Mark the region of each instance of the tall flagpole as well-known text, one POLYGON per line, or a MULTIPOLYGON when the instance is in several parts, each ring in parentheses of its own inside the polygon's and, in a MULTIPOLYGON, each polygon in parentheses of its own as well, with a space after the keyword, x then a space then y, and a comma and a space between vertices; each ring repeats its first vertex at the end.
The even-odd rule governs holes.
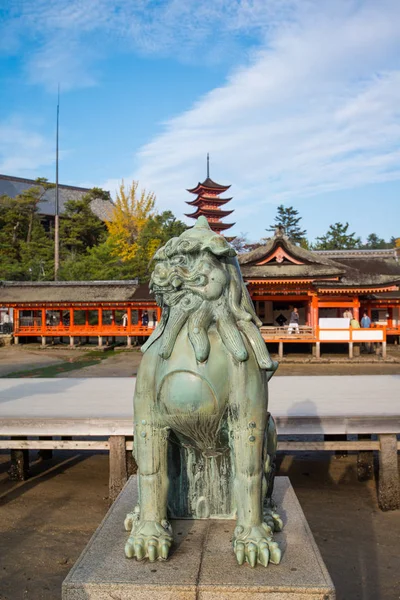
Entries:
POLYGON ((60 87, 58 84, 57 116, 56 125, 56 171, 55 194, 55 239, 54 262, 54 280, 57 281, 58 279, 59 263, 59 111, 60 91, 60 87))
POLYGON ((208 179, 210 175, 209 174, 209 153, 207 153, 207 177, 208 179))

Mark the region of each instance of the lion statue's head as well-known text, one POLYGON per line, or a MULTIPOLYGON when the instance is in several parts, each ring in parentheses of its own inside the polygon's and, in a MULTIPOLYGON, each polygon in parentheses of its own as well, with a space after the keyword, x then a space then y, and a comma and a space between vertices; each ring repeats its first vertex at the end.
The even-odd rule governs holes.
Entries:
POLYGON ((246 336, 257 358, 260 368, 273 372, 277 365, 271 360, 259 329, 261 323, 255 313, 253 305, 242 277, 234 248, 220 235, 211 230, 205 217, 200 216, 194 227, 171 239, 154 256, 155 265, 150 281, 150 289, 155 295, 157 303, 163 309, 161 321, 142 349, 144 353, 158 338, 163 337, 159 353, 165 360, 171 355, 177 336, 186 322, 188 323, 188 334, 198 361, 203 362, 207 360, 210 350, 210 345, 208 333, 210 327, 216 327, 225 346, 235 359, 240 362, 247 360, 248 354, 242 334, 246 336))

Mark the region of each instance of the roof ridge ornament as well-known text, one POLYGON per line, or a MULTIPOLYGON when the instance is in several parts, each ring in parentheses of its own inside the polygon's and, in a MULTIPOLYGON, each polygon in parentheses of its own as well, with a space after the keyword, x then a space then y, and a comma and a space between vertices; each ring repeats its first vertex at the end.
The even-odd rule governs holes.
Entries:
POLYGON ((286 234, 286 230, 284 226, 280 224, 276 226, 275 233, 275 237, 281 237, 287 239, 288 239, 288 236, 286 234))

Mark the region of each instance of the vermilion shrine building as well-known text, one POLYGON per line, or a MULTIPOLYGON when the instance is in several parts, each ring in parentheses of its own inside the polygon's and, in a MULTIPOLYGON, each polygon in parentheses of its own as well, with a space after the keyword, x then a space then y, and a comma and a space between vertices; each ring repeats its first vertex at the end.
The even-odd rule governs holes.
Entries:
MULTIPOLYGON (((318 357, 321 343, 347 343, 352 356, 353 345, 365 341, 382 343, 382 354, 386 352, 386 339, 398 341, 400 334, 400 248, 383 250, 308 251, 290 242, 283 230, 278 228, 274 236, 264 245, 239 257, 241 270, 259 317, 263 323, 262 332, 266 342, 277 342, 282 356, 284 343, 307 343, 313 345, 318 357), (347 308, 358 321, 366 310, 374 325, 369 331, 352 329, 345 323, 329 327, 320 319, 341 318, 347 308), (287 326, 294 306, 298 307, 300 318, 300 332, 290 334, 287 326)), ((4 312, 12 309, 15 341, 28 337, 40 337, 43 343, 54 337, 68 338, 72 346, 77 339, 97 337, 99 345, 104 344, 104 338, 124 337, 129 346, 134 338, 150 335, 156 322, 160 317, 160 312, 146 285, 139 285, 134 281, 70 282, 0 282, 0 311, 4 312)), ((214 231, 221 234, 234 225, 221 220, 234 211, 221 209, 232 199, 219 197, 230 188, 211 180, 207 167, 207 178, 189 191, 197 197, 188 203, 195 211, 186 216, 193 218, 204 215, 214 231)))
POLYGON ((341 318, 346 309, 350 309, 355 319, 360 320, 364 311, 370 316, 373 326, 369 332, 369 341, 386 343, 386 336, 400 336, 400 249, 379 250, 323 251, 308 251, 290 242, 281 228, 265 245, 239 257, 241 270, 259 317, 263 324, 262 330, 264 339, 270 342, 280 342, 280 354, 283 342, 306 342, 318 344, 325 342, 336 342, 355 343, 366 340, 366 332, 348 328, 344 330, 322 329, 320 319, 341 318), (300 335, 290 335, 286 328, 294 305, 298 308, 300 316, 300 335))
POLYGON ((15 343, 21 338, 41 338, 43 346, 51 338, 65 338, 72 346, 83 338, 97 338, 99 346, 116 337, 123 337, 129 347, 134 338, 150 335, 161 316, 161 310, 150 295, 148 285, 139 285, 136 280, 128 281, 51 282, 0 282, 0 302, 3 311, 12 309, 12 315, 15 343))

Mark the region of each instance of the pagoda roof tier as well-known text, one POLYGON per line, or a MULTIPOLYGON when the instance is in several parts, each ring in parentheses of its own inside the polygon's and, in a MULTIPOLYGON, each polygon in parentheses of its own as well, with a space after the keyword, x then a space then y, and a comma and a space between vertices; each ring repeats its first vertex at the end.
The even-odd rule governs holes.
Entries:
POLYGON ((199 182, 195 188, 190 189, 186 190, 193 194, 197 194, 202 190, 219 190, 221 194, 222 192, 227 190, 231 187, 230 185, 226 186, 221 185, 215 182, 209 177, 207 177, 203 182, 199 182))
POLYGON ((223 218, 233 213, 233 210, 229 211, 225 211, 218 209, 213 209, 204 207, 200 207, 193 213, 189 214, 185 214, 185 216, 192 218, 198 218, 200 215, 223 218))
POLYGON ((235 225, 235 223, 225 224, 227 223, 219 222, 209 222, 209 225, 212 230, 225 230, 230 228, 235 225))
POLYGON ((213 203, 217 204, 221 206, 232 200, 232 197, 228 198, 210 197, 199 195, 195 200, 191 201, 186 201, 187 205, 197 206, 205 202, 213 203))

